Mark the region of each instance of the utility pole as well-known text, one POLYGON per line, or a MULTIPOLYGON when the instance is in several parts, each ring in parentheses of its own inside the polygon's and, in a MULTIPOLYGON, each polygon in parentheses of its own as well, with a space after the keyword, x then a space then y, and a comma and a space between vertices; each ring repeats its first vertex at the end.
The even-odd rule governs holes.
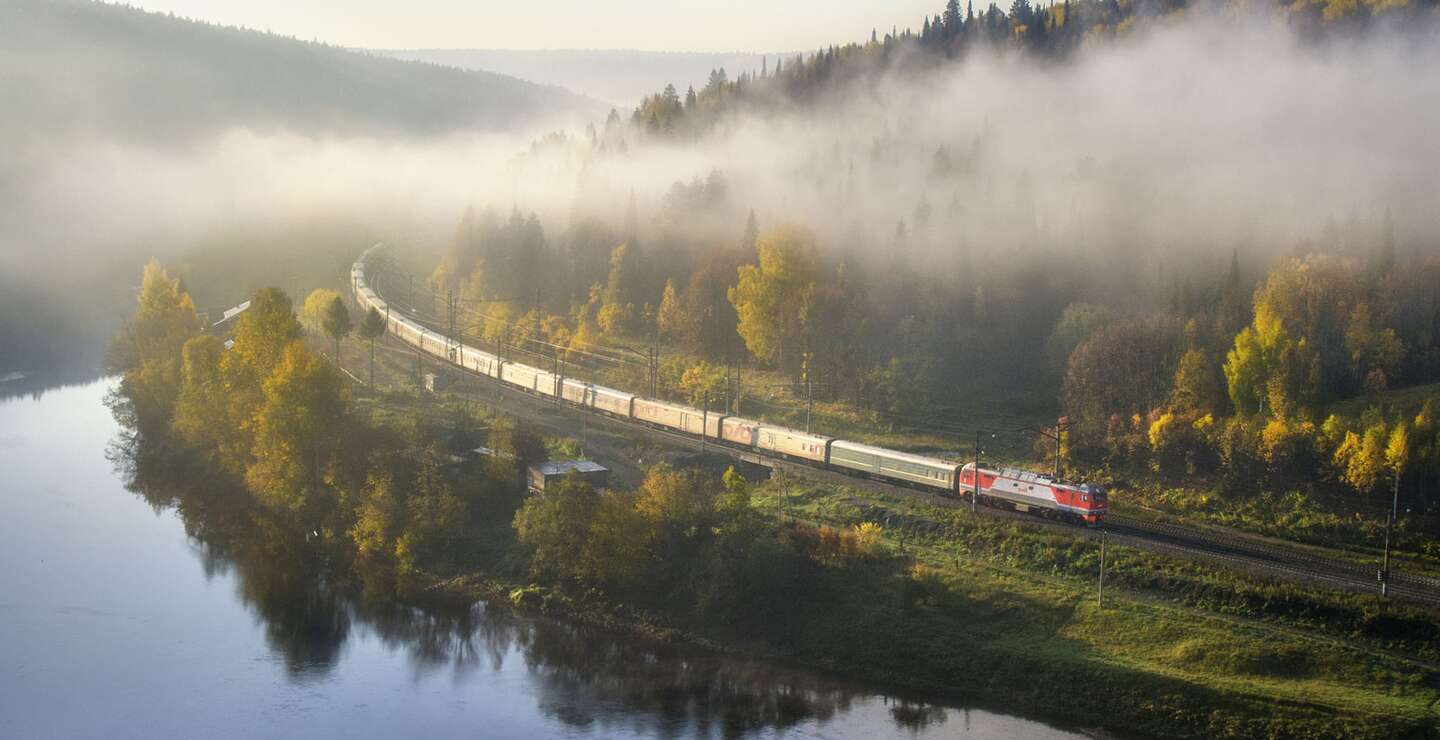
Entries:
POLYGON ((1392 507, 1387 520, 1383 561, 1380 575, 1381 593, 1382 597, 1388 596, 1388 584, 1390 580, 1390 556, 1392 529, 1397 517, 1398 503, 1398 494, 1400 473, 1398 465, 1394 477, 1392 499, 1392 507))
POLYGON ((501 378, 502 362, 501 358, 502 346, 502 336, 497 333, 495 351, 494 371, 495 385, 495 392, 497 411, 498 413, 501 397, 502 383, 501 378))
MULTIPOLYGON (((582 435, 580 445, 580 454, 583 459, 585 455, 585 449, 588 439, 588 422, 589 414, 588 410, 582 408, 581 419, 582 417, 582 435)), ((586 399, 592 392, 592 388, 586 387, 582 389, 582 407, 586 406, 586 399)))
POLYGON ((972 514, 977 514, 978 500, 980 493, 980 449, 981 433, 977 430, 975 440, 972 503, 972 514))
POLYGON ((1059 417, 1055 426, 1055 454, 1053 479, 1059 481, 1061 472, 1061 457, 1062 435, 1068 423, 1068 417, 1059 417))
POLYGON ((702 458, 705 453, 706 447, 706 429, 708 418, 709 392, 704 395, 704 402, 702 408, 702 424, 700 432, 701 440, 701 452, 702 458))
POLYGON ((447 288, 447 321, 448 325, 447 340, 447 356, 450 358, 451 362, 455 362, 458 351, 456 339, 456 299, 453 289, 447 288))
POLYGON ((740 405, 743 401, 743 379, 742 372, 743 368, 741 359, 735 359, 735 402, 734 411, 737 415, 741 413, 740 405))
POLYGON ((802 378, 805 385, 806 401, 806 434, 810 433, 811 429, 811 415, 813 406, 812 387, 810 375, 810 361, 813 354, 807 351, 802 356, 802 378))
POLYGON ((650 387, 650 394, 651 398, 657 398, 658 376, 658 362, 659 354, 658 345, 652 344, 649 355, 650 387))
POLYGON ((725 366, 725 398, 724 413, 728 415, 731 411, 731 366, 728 360, 725 366))
POLYGON ((1102 528, 1102 533, 1100 549, 1100 560, 1099 577, 1097 593, 1097 606, 1103 606, 1103 588, 1105 560, 1105 549, 1108 532, 1102 528))

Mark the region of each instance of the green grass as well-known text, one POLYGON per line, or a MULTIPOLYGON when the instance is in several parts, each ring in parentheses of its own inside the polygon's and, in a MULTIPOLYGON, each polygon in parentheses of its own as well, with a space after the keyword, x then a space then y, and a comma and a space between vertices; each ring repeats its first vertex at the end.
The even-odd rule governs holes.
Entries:
POLYGON ((1094 543, 1022 525, 974 520, 957 527, 947 511, 784 479, 763 487, 759 505, 774 516, 842 526, 884 511, 895 523, 885 536, 894 559, 925 565, 930 592, 910 604, 901 596, 854 592, 841 597, 858 611, 848 615, 816 615, 809 655, 842 664, 848 657, 902 673, 893 656, 912 637, 933 647, 928 651, 916 645, 904 664, 928 681, 970 683, 956 667, 980 663, 1009 677, 1010 683, 990 687, 998 695, 1024 694, 1039 677, 1084 679, 1116 697, 1109 711, 1122 713, 1148 732, 1201 736, 1266 734, 1392 736, 1435 722, 1437 641, 1436 614, 1402 608, 1391 630, 1365 630, 1378 619, 1373 600, 1311 591, 1117 546, 1108 551, 1106 604, 1097 606, 1094 579, 1099 560, 1094 543), (869 640, 889 647, 879 652, 856 646, 869 640), (1035 673, 1032 678, 1000 665, 1013 663, 1035 673))
MULTIPOLYGON (((1383 546, 1389 500, 1366 500, 1322 487, 1308 492, 1294 490, 1285 492, 1263 491, 1250 495, 1224 495, 1201 479, 1188 486, 1168 485, 1154 478, 1128 481, 1128 485, 1110 487, 1113 512, 1137 518, 1168 520, 1215 525, 1335 550, 1331 555, 1373 565, 1383 546)), ((1402 515, 1397 521, 1392 542, 1393 553, 1414 574, 1440 575, 1440 539, 1430 528, 1432 520, 1402 515)))

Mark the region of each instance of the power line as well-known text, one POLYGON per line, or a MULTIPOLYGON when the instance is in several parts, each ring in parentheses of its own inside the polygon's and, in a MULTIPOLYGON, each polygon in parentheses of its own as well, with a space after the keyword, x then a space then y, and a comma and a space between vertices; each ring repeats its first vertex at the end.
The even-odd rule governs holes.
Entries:
MULTIPOLYGON (((561 345, 534 337, 525 337, 522 342, 549 348, 555 351, 582 355, 613 364, 627 364, 632 366, 648 368, 648 364, 624 356, 604 354, 579 348, 561 345)), ((519 324, 518 320, 508 320, 482 312, 474 308, 460 306, 456 308, 457 313, 473 320, 481 320, 514 330, 519 324)), ((411 304, 409 307, 413 315, 435 326, 446 325, 449 321, 432 313, 411 304)), ((528 351, 522 346, 514 346, 521 351, 528 351)))
MULTIPOLYGON (((857 410, 858 413, 873 415, 902 423, 912 431, 942 434, 971 434, 976 432, 1012 434, 1032 430, 1030 420, 1008 414, 987 413, 1002 425, 1020 424, 1025 425, 1015 429, 983 428, 971 425, 953 425, 927 418, 876 409, 857 410)), ((589 350, 556 344, 536 337, 525 337, 520 344, 512 345, 513 349, 540 357, 545 357, 545 353, 527 349, 525 343, 572 355, 576 354, 616 366, 626 366, 654 371, 653 361, 643 361, 623 355, 602 352, 605 347, 595 346, 589 350)), ((456 306, 455 312, 470 319, 496 324, 512 331, 519 325, 519 320, 507 320, 484 312, 474 307, 456 306)), ((450 321, 411 305, 410 310, 418 317, 433 325, 448 325, 450 321)), ((786 412, 802 412, 801 408, 764 400, 750 395, 746 400, 786 412)), ((796 388, 800 383, 776 383, 745 386, 742 382, 737 389, 742 396, 746 390, 756 388, 796 388)), ((827 384, 810 381, 810 393, 828 388, 827 384)), ((962 415, 961 411, 952 407, 940 409, 943 414, 962 415)), ((403 276, 409 275, 398 268, 389 268, 394 272, 403 276)), ((519 299, 493 299, 493 302, 512 302, 519 299)))

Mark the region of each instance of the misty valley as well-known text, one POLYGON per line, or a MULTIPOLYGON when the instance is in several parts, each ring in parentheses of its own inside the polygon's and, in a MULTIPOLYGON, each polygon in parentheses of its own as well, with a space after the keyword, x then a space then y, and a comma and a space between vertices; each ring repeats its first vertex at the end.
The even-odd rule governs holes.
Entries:
POLYGON ((553 8, 417 0, 413 7, 190 0, 13 0, 0 18, 0 282, 0 499, 13 535, 0 541, 0 737, 1326 737, 1425 738, 1440 732, 1440 240, 1433 179, 1440 170, 1440 9, 1434 1, 1016 0, 1009 5, 837 2, 823 18, 799 2, 707 8, 553 8))

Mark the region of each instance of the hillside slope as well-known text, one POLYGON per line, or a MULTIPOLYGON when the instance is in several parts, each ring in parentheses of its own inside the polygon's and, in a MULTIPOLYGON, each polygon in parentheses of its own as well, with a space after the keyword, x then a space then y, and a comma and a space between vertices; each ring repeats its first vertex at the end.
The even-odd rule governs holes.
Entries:
POLYGON ((551 120, 571 120, 605 113, 600 104, 560 88, 537 85, 503 75, 405 62, 249 30, 216 26, 126 7, 76 0, 10 0, 0 5, 0 94, 9 104, 0 131, 7 135, 63 135, 87 130, 124 141, 171 143, 242 125, 261 132, 286 131, 305 134, 430 135, 462 130, 513 130, 551 120))
POLYGON ((427 62, 472 70, 488 70, 543 84, 554 84, 628 108, 646 94, 673 82, 681 92, 691 85, 698 90, 706 84, 712 70, 725 69, 730 76, 761 70, 764 55, 751 53, 660 52, 629 50, 504 50, 482 49, 416 49, 412 50, 376 50, 372 52, 400 59, 427 62))

